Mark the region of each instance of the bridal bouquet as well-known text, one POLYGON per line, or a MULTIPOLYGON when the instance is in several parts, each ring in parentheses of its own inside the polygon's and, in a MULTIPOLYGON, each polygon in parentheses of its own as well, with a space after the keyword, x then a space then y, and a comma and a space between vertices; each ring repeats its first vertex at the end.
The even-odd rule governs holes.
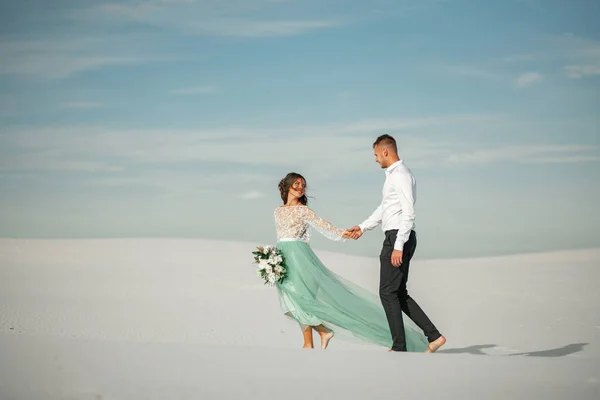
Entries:
POLYGON ((254 263, 258 265, 257 274, 265 280, 265 284, 272 287, 276 284, 274 283, 283 281, 286 275, 286 271, 284 259, 279 250, 274 246, 267 245, 269 246, 261 246, 257 247, 257 251, 251 252, 254 256, 254 263))

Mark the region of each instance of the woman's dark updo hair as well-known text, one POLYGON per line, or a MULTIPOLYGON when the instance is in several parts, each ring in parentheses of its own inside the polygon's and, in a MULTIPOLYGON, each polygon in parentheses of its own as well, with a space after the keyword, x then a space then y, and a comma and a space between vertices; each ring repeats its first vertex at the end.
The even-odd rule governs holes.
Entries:
MULTIPOLYGON (((289 173, 280 181, 278 186, 283 204, 287 204, 289 190, 290 188, 298 178, 302 179, 306 186, 306 179, 301 175, 297 173, 292 172, 289 173)), ((303 196, 299 198, 299 202, 304 205, 308 205, 308 199, 305 193, 303 196)))

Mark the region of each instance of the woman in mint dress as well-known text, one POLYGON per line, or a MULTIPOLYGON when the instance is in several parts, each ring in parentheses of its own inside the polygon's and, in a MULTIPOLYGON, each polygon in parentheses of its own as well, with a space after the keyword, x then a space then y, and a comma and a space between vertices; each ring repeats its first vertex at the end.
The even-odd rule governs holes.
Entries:
MULTIPOLYGON (((284 205, 277 208, 274 212, 277 234, 277 248, 281 251, 286 263, 287 275, 283 282, 276 284, 281 308, 284 314, 300 324, 304 337, 304 348, 313 348, 313 329, 317 331, 321 338, 321 348, 325 349, 336 332, 348 334, 363 341, 389 348, 393 343, 386 315, 378 297, 365 289, 337 275, 325 267, 308 244, 310 237, 310 226, 329 239, 336 241, 344 241, 348 237, 345 231, 338 229, 325 220, 317 216, 307 205, 307 198, 305 194, 306 181, 300 174, 290 173, 279 182, 279 189, 284 205)), ((429 343, 424 335, 409 325, 409 320, 405 325, 407 348, 408 352, 425 352, 429 343)))

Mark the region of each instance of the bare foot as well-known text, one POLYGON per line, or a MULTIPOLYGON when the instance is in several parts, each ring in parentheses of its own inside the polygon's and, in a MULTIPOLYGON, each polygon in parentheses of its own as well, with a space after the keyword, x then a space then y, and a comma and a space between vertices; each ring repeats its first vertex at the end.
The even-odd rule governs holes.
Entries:
POLYGON ((304 344, 303 349, 312 349, 315 348, 311 345, 305 345, 304 344))
POLYGON ((330 340, 333 338, 334 334, 333 330, 329 332, 325 333, 320 333, 321 341, 321 347, 322 349, 326 349, 330 340))
POLYGON ((439 336, 441 337, 432 342, 428 344, 428 349, 424 352, 427 353, 433 353, 439 349, 440 347, 446 343, 446 340, 444 336, 439 336))

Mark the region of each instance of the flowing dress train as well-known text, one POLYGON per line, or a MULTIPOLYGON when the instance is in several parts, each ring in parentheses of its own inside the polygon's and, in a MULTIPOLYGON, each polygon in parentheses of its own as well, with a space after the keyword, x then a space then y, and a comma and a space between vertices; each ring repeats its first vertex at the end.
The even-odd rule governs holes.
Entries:
MULTIPOLYGON (((369 343, 391 348, 392 338, 386 315, 378 296, 327 269, 309 245, 310 227, 315 229, 329 239, 336 241, 344 241, 343 230, 338 229, 325 220, 319 217, 308 206, 280 206, 274 212, 278 239, 276 245, 284 257, 287 270, 287 278, 282 282, 277 284, 279 303, 284 314, 298 322, 303 329, 307 326, 323 325, 333 331, 349 332, 353 337, 369 343)), ((425 336, 413 325, 412 321, 405 316, 404 320, 407 348, 408 352, 424 352, 427 348, 428 342, 425 336)))

